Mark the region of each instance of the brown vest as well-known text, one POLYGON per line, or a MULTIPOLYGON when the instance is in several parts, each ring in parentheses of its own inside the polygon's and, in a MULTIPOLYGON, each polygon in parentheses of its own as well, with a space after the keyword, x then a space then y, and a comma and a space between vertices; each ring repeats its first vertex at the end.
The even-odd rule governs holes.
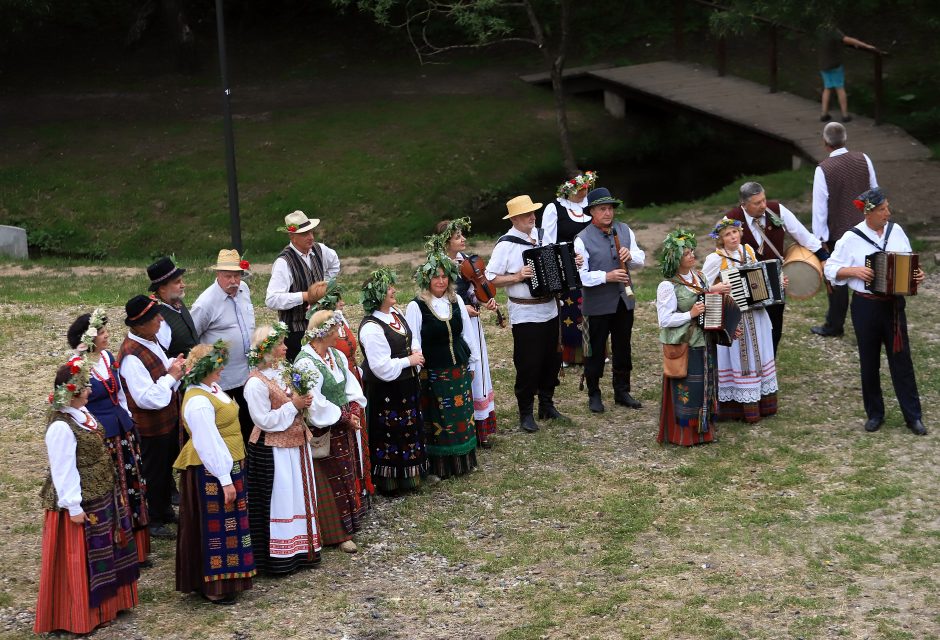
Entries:
POLYGON ((870 181, 868 165, 862 152, 848 152, 824 159, 819 165, 824 175, 828 192, 828 213, 827 224, 829 232, 828 244, 831 248, 846 232, 864 219, 864 215, 854 206, 853 201, 856 197, 870 188, 870 181))
MULTIPOLYGON (((156 410, 143 409, 138 406, 122 373, 120 377, 125 390, 129 411, 142 437, 153 437, 165 435, 176 432, 179 425, 179 396, 177 391, 173 391, 170 401, 166 407, 156 410)), ((168 373, 161 360, 148 348, 127 336, 122 345, 118 356, 120 372, 120 364, 127 355, 133 355, 139 358, 151 376, 153 383, 168 373)))
MULTIPOLYGON (((67 424, 76 437, 76 467, 79 474, 83 503, 102 497, 115 488, 115 472, 111 458, 104 440, 103 426, 99 424, 97 431, 91 431, 78 425, 72 417, 64 413, 56 412, 51 423, 60 420, 67 424)), ((51 470, 41 488, 40 495, 43 507, 49 510, 59 510, 57 492, 51 478, 51 470)))
MULTIPOLYGON (((741 244, 749 244, 755 251, 756 256, 759 261, 776 259, 777 255, 764 242, 760 250, 756 249, 761 243, 763 239, 756 238, 751 230, 749 218, 740 205, 724 213, 728 217, 742 222, 742 239, 741 244)), ((785 231, 783 226, 776 226, 765 216, 766 227, 765 232, 769 240, 782 255, 784 251, 784 241, 785 231)), ((780 205, 778 201, 769 200, 766 207, 780 218, 780 205)))
MULTIPOLYGON (((277 257, 284 259, 288 267, 291 277, 290 292, 305 292, 313 282, 322 281, 324 277, 322 249, 318 243, 314 243, 311 258, 311 266, 308 268, 305 262, 299 258, 297 253, 290 244, 285 247, 277 257)), ((305 302, 292 308, 278 311, 279 320, 287 324, 290 332, 305 331, 307 327, 306 313, 309 308, 310 304, 305 302)))
MULTIPOLYGON (((290 448, 300 447, 312 437, 303 421, 302 412, 298 412, 292 423, 286 430, 279 432, 264 432, 256 425, 254 426, 249 439, 250 443, 255 444, 259 441, 261 434, 264 433, 264 445, 269 447, 290 448)), ((271 406, 271 411, 275 411, 290 402, 290 398, 285 391, 280 388, 274 380, 269 379, 255 369, 250 376, 259 379, 268 387, 271 406)))

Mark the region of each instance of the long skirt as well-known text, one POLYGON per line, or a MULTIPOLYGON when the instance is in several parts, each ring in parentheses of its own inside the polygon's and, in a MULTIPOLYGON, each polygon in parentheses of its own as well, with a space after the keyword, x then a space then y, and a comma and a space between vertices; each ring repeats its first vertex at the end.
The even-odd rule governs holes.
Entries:
POLYGON ((262 432, 257 443, 248 443, 249 518, 256 568, 260 571, 273 574, 286 574, 302 567, 318 564, 321 546, 316 518, 316 489, 313 474, 314 465, 309 446, 305 444, 300 447, 273 447, 264 445, 266 433, 262 432))
POLYGON ((451 367, 438 369, 424 369, 421 373, 422 393, 421 402, 427 433, 427 451, 429 459, 429 472, 442 478, 463 475, 477 466, 475 450, 477 444, 473 416, 471 381, 467 365, 459 365, 451 367))
POLYGON ((138 604, 137 581, 139 574, 136 546, 130 528, 130 519, 124 506, 116 505, 113 493, 99 499, 83 502, 82 506, 90 520, 80 526, 70 521, 68 510, 46 510, 43 532, 40 583, 34 628, 35 634, 60 630, 81 634, 89 633, 100 625, 115 619, 120 611, 130 609, 138 604))
POLYGON ((486 443, 497 430, 493 383, 490 371, 485 333, 479 317, 470 318, 471 333, 479 348, 481 359, 473 364, 474 375, 472 381, 473 415, 478 444, 486 443))
POLYGON ((420 396, 420 386, 416 376, 389 382, 379 380, 371 381, 365 387, 367 401, 369 440, 371 452, 373 482, 380 492, 387 493, 414 488, 420 485, 421 478, 427 471, 427 459, 424 420, 419 408, 420 396))
POLYGON ((234 461, 231 476, 236 493, 235 503, 225 507, 223 490, 217 478, 206 471, 202 465, 188 467, 180 473, 180 508, 176 552, 176 590, 185 593, 198 591, 207 596, 223 596, 250 589, 252 585, 252 578, 256 573, 249 523, 246 478, 243 460, 234 461))
POLYGON ((353 427, 347 420, 341 420, 330 428, 330 456, 314 460, 314 475, 317 492, 317 514, 321 540, 324 545, 336 545, 350 539, 361 527, 361 522, 366 510, 357 491, 355 461, 350 431, 353 427))
POLYGON ((689 349, 688 374, 686 378, 679 379, 663 378, 663 393, 657 442, 667 442, 683 446, 707 443, 717 439, 715 416, 717 409, 714 347, 698 347, 689 349))
POLYGON ((150 553, 149 516, 146 498, 146 482, 141 470, 142 462, 136 426, 130 431, 104 439, 116 470, 121 492, 125 495, 131 516, 131 524, 136 542, 139 562, 144 562, 150 553))
POLYGON ((749 423, 757 422, 763 417, 776 414, 778 386, 773 347, 771 321, 765 309, 742 312, 741 324, 742 336, 729 347, 717 346, 719 420, 742 420, 749 423))
POLYGON ((583 338, 581 325, 582 321, 581 303, 582 299, 581 289, 571 289, 565 297, 560 299, 559 318, 561 325, 562 361, 567 364, 582 364, 584 360, 583 347, 583 338))

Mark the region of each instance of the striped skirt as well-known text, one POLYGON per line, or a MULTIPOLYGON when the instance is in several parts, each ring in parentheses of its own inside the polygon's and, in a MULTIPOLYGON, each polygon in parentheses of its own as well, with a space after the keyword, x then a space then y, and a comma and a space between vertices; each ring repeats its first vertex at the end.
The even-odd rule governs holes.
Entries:
POLYGON ((356 477, 356 459, 353 451, 354 441, 350 436, 351 423, 342 420, 330 428, 330 455, 324 458, 314 460, 314 475, 317 493, 317 514, 321 540, 324 545, 336 545, 351 539, 354 533, 361 529, 360 521, 364 517, 366 509, 357 490, 356 477))
POLYGON ((130 431, 104 439, 116 470, 120 489, 126 498, 131 518, 131 525, 134 532, 139 562, 145 562, 151 549, 148 524, 150 524, 146 498, 146 483, 141 470, 141 455, 137 431, 135 427, 130 431))
POLYGON ((682 446, 689 446, 711 442, 716 438, 715 413, 717 409, 714 348, 698 347, 689 349, 687 378, 678 379, 663 378, 663 393, 657 441, 661 443, 667 442, 682 446))

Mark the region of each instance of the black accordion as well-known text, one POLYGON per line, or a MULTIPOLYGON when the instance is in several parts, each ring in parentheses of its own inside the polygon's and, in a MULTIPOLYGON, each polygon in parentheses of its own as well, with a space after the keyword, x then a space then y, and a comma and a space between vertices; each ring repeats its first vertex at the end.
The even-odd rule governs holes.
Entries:
POLYGON ((741 318, 741 311, 736 303, 731 297, 715 293, 699 294, 698 301, 705 303, 705 311, 697 317, 698 325, 705 331, 714 332, 718 344, 724 346, 731 346, 736 330, 741 318))
POLYGON ((914 280, 914 273, 919 267, 918 253, 876 252, 865 257, 865 266, 873 270, 874 274, 873 280, 865 285, 866 290, 876 294, 891 295, 916 295, 917 284, 914 280))
POLYGON ((526 281, 531 294, 535 298, 543 298, 557 295, 582 286, 575 260, 575 251, 572 243, 562 242, 562 243, 545 245, 528 249, 522 252, 523 264, 532 268, 533 276, 526 281))
POLYGON ((731 296, 739 308, 743 311, 785 303, 785 295, 783 283, 784 274, 782 260, 776 259, 748 264, 743 264, 721 271, 721 281, 731 285, 731 296))

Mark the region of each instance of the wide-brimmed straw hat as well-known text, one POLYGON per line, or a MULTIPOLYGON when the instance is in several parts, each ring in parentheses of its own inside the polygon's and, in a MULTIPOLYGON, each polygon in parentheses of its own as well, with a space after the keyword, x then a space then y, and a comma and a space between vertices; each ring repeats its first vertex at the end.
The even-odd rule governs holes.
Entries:
POLYGON ((306 214, 299 209, 285 216, 285 226, 278 229, 280 231, 285 231, 289 233, 304 233, 312 230, 319 225, 320 220, 316 218, 308 218, 306 214))
POLYGON ((212 268, 217 271, 235 271, 244 272, 247 268, 246 263, 241 258, 238 251, 233 249, 224 249, 219 252, 216 265, 212 268))
POLYGON ((147 268, 147 274, 151 281, 149 286, 149 290, 155 292, 161 286, 166 283, 171 282, 184 274, 186 270, 176 266, 171 257, 162 257, 147 268))
POLYGON ((538 210, 542 207, 542 203, 533 203, 529 195, 520 195, 510 200, 506 203, 508 214, 502 219, 508 219, 538 210))

